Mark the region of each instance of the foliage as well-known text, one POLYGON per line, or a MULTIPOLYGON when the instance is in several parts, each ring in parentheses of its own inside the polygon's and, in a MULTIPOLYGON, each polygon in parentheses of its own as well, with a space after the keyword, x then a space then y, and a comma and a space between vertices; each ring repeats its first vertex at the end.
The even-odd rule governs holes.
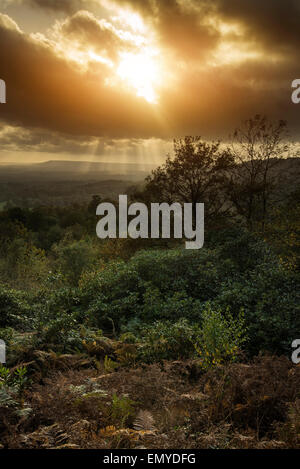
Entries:
POLYGON ((265 116, 257 115, 242 123, 241 127, 235 130, 231 150, 235 163, 234 167, 231 170, 231 175, 228 181, 227 190, 227 194, 234 207, 237 212, 246 222, 248 227, 252 230, 257 222, 263 232, 269 211, 270 203, 279 184, 280 171, 274 171, 280 160, 289 156, 290 146, 286 140, 287 133, 286 122, 280 120, 278 123, 269 121, 265 116))
POLYGON ((15 370, 11 370, 0 364, 0 390, 1 394, 0 403, 0 407, 13 406, 22 405, 22 399, 25 387, 28 384, 27 369, 25 366, 18 366, 15 370))
POLYGON ((110 373, 114 371, 118 368, 118 364, 115 362, 110 358, 106 355, 105 354, 104 363, 104 369, 106 373, 110 373))
POLYGON ((151 326, 147 326, 142 330, 141 347, 139 351, 139 358, 143 361, 150 363, 163 360, 185 358, 190 357, 194 351, 193 344, 196 340, 200 332, 198 326, 189 324, 185 318, 175 323, 170 322, 172 321, 157 321, 151 326))
POLYGON ((154 170, 150 176, 146 179, 146 186, 143 193, 137 195, 147 200, 172 203, 177 202, 184 203, 188 201, 194 205, 200 202, 206 204, 206 218, 209 220, 219 215, 224 207, 225 201, 221 190, 225 180, 227 172, 233 163, 233 159, 230 151, 220 149, 220 142, 215 142, 209 143, 203 140, 198 136, 188 136, 183 139, 174 139, 174 158, 168 156, 164 165, 154 170))
POLYGON ((95 259, 94 257, 95 253, 93 248, 92 243, 87 240, 82 239, 76 242, 76 240, 67 244, 63 241, 54 247, 53 250, 57 257, 57 261, 60 269, 67 278, 71 285, 77 285, 79 279, 83 272, 90 267, 92 263, 95 259))
POLYGON ((120 425, 122 427, 125 425, 129 418, 135 416, 135 411, 134 407, 135 403, 125 395, 119 397, 115 392, 112 396, 112 399, 110 412, 110 416, 112 423, 120 425))
POLYGON ((228 306, 235 318, 243 308, 245 315, 245 322, 249 330, 249 339, 245 350, 254 355, 262 349, 277 353, 288 351, 293 337, 298 335, 299 327, 299 296, 297 286, 299 275, 295 270, 285 266, 265 242, 243 229, 233 228, 224 232, 219 241, 216 236, 209 241, 208 246, 198 251, 190 252, 183 249, 140 251, 128 261, 114 261, 96 273, 90 274, 82 278, 80 284, 78 310, 84 312, 93 325, 111 332, 111 319, 117 330, 139 334, 143 324, 152 325, 156 320, 177 321, 183 318, 198 325, 201 321, 201 313, 209 302, 216 311, 220 308, 225 312, 228 306))
POLYGON ((188 251, 179 240, 97 239, 95 235, 95 208, 103 196, 94 196, 90 203, 52 206, 26 206, 25 200, 19 208, 8 200, 0 213, 0 338, 6 342, 8 367, 0 366, 0 439, 6 447, 66 447, 133 448, 140 444, 150 447, 181 447, 185 443, 190 447, 299 447, 299 368, 280 354, 290 355, 292 341, 300 335, 300 269, 298 159, 284 159, 287 147, 283 139, 285 123, 272 124, 260 115, 246 122, 233 138, 240 143, 227 150, 218 142, 209 143, 196 136, 174 141, 174 155, 148 177, 140 192, 131 189, 131 199, 149 202, 205 203, 206 219, 205 246, 197 251, 188 251), (262 352, 277 354, 271 357, 263 357, 262 352), (246 363, 239 363, 239 358, 248 358, 246 363))
POLYGON ((201 330, 196 342, 194 344, 195 349, 200 359, 201 368, 207 369, 211 366, 216 366, 228 361, 236 361, 240 354, 244 345, 247 340, 244 312, 241 310, 236 319, 231 315, 228 308, 224 314, 221 310, 213 310, 209 304, 206 309, 202 312, 202 321, 201 330))
POLYGON ((25 294, 23 292, 8 288, 7 286, 0 284, 0 327, 5 328, 10 326, 15 327, 21 327, 26 321, 27 317, 29 313, 29 306, 26 300, 25 294))

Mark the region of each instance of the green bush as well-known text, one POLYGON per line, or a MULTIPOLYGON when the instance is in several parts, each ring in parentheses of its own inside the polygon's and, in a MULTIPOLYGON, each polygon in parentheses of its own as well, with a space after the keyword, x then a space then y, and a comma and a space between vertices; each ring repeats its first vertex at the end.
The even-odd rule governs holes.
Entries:
POLYGON ((93 326, 99 327, 105 330, 111 330, 112 325, 111 321, 112 319, 118 329, 122 323, 128 322, 132 318, 138 316, 140 301, 140 296, 143 290, 142 289, 141 281, 136 270, 132 268, 131 264, 123 261, 114 261, 109 264, 98 272, 94 272, 88 273, 82 277, 79 286, 80 288, 79 292, 82 312, 87 318, 93 326))
POLYGON ((205 369, 215 365, 219 365, 227 361, 235 361, 238 357, 247 339, 247 330, 245 324, 244 312, 241 311, 236 319, 231 315, 228 308, 224 313, 220 310, 213 310, 209 304, 202 314, 202 318, 201 331, 194 344, 196 352, 200 359, 201 366, 205 369))
POLYGON ((27 321, 30 309, 23 292, 18 291, 5 287, 7 286, 0 285, 0 328, 13 327, 22 327, 27 321))
POLYGON ((81 275, 84 271, 89 269, 95 263, 95 252, 92 243, 87 239, 80 239, 82 240, 67 242, 66 240, 62 240, 59 244, 54 247, 53 250, 57 257, 57 262, 58 268, 67 278, 71 285, 77 285, 81 275))
POLYGON ((66 350, 74 350, 80 342, 79 331, 80 325, 84 325, 89 329, 103 329, 104 333, 132 332, 136 336, 146 329, 152 330, 154 323, 179 324, 183 318, 190 324, 200 324, 208 301, 214 311, 230 309, 233 317, 237 319, 242 308, 245 314, 245 321, 249 334, 246 350, 252 356, 263 350, 275 353, 289 353, 292 340, 298 336, 300 328, 300 311, 299 272, 287 268, 262 240, 242 230, 235 229, 224 232, 224 243, 221 236, 209 239, 209 246, 197 251, 189 251, 184 249, 140 251, 127 261, 115 260, 106 264, 101 263, 95 268, 92 258, 92 244, 88 241, 61 241, 58 251, 60 268, 64 273, 52 269, 37 289, 24 292, 11 289, 0 284, 0 328, 12 327, 17 330, 37 331, 41 347, 48 344, 66 350), (85 259, 86 248, 89 253, 85 259))
POLYGON ((299 274, 286 269, 279 263, 262 265, 242 277, 234 279, 228 279, 223 282, 220 294, 214 299, 213 303, 216 307, 229 308, 236 316, 242 307, 245 312, 245 318, 249 334, 248 351, 252 356, 262 351, 269 351, 273 353, 289 353, 292 340, 299 335, 300 325, 300 307, 299 274))
POLYGON ((171 251, 144 251, 140 252, 127 262, 121 261, 113 261, 99 271, 85 274, 81 279, 79 286, 79 293, 81 310, 90 317, 97 327, 106 329, 111 327, 110 319, 114 320, 117 330, 134 319, 151 324, 159 318, 176 320, 185 317, 190 320, 199 321, 199 306, 201 302, 205 302, 218 293, 220 286, 220 277, 215 266, 216 262, 211 262, 214 257, 214 252, 199 252, 192 253, 183 249, 171 251))
POLYGON ((183 319, 175 323, 168 321, 157 321, 151 326, 147 326, 142 329, 141 336, 141 346, 139 350, 139 359, 147 363, 150 363, 163 360, 178 359, 188 358, 194 354, 194 342, 197 340, 200 330, 198 326, 189 324, 187 320, 183 319))
POLYGON ((279 259, 263 242, 244 232, 229 232, 223 245, 218 244, 215 249, 204 248, 194 252, 178 249, 167 251, 141 251, 127 262, 115 261, 106 265, 100 271, 87 273, 81 280, 78 292, 78 306, 82 319, 87 318, 94 327, 100 327, 107 331, 112 331, 112 320, 116 330, 137 332, 143 323, 150 325, 159 320, 177 321, 184 317, 191 323, 200 323, 202 313, 208 301, 216 311, 221 308, 224 312, 229 307, 233 317, 237 317, 242 308, 245 313, 245 322, 249 330, 249 341, 246 349, 252 356, 263 350, 279 353, 289 352, 291 342, 300 331, 300 309, 299 273, 286 269, 279 259))

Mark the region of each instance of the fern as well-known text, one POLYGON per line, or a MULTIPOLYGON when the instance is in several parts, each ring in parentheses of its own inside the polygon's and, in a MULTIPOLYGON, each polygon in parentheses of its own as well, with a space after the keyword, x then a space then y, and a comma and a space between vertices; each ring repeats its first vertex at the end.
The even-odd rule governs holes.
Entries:
POLYGON ((149 411, 145 410, 140 410, 133 424, 133 428, 138 431, 150 431, 155 432, 156 430, 154 423, 154 419, 152 415, 149 411))

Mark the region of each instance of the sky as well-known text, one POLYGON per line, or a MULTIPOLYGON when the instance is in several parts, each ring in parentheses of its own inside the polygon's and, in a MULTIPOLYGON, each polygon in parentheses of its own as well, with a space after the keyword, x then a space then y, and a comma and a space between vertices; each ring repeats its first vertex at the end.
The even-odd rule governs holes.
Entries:
POLYGON ((206 139, 226 139, 242 121, 258 113, 264 114, 271 119, 287 119, 292 138, 299 140, 300 107, 291 102, 291 82, 300 76, 300 2, 296 0, 31 0, 0 0, 0 78, 6 82, 7 104, 0 104, 0 162, 29 162, 53 159, 98 161, 159 163, 172 149, 172 139, 188 135, 199 135, 206 139))

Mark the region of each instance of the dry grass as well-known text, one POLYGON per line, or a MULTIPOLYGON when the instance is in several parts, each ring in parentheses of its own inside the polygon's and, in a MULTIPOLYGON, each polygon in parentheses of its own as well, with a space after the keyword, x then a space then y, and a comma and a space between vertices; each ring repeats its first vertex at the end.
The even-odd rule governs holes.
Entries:
POLYGON ((248 364, 236 364, 218 367, 203 374, 194 361, 176 362, 165 362, 163 366, 153 365, 131 368, 123 367, 111 373, 106 372, 102 363, 97 368, 86 368, 86 363, 66 358, 68 365, 51 367, 46 378, 39 368, 25 397, 26 405, 33 409, 27 417, 19 417, 11 410, 7 409, 1 414, 0 437, 2 445, 9 448, 210 448, 300 448, 300 367, 292 365, 287 358, 264 356, 248 364))

